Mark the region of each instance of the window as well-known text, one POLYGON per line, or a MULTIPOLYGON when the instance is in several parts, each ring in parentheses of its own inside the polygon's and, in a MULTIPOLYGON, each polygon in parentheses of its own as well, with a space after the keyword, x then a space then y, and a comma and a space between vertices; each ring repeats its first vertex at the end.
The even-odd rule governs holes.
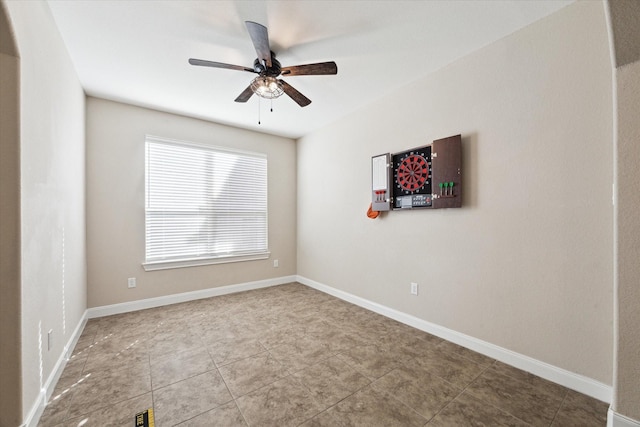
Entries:
POLYGON ((268 258, 267 233, 267 159, 265 154, 237 151, 146 136, 146 190, 145 213, 146 235, 146 256, 144 267, 148 270, 268 258))

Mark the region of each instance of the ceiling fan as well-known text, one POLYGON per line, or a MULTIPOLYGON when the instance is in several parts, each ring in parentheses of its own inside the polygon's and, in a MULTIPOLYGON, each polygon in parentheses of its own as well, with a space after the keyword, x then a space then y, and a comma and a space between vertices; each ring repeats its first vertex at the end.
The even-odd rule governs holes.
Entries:
POLYGON ((309 105, 312 101, 298 91, 285 81, 276 77, 281 76, 318 75, 337 75, 337 65, 334 61, 285 67, 281 67, 280 63, 276 58, 276 54, 270 49, 267 28, 260 24, 247 20, 245 23, 258 57, 254 61, 253 68, 192 58, 188 59, 191 65, 228 69, 251 72, 258 75, 244 91, 236 98, 234 102, 247 102, 254 93, 263 98, 272 99, 280 96, 285 93, 302 107, 309 105))

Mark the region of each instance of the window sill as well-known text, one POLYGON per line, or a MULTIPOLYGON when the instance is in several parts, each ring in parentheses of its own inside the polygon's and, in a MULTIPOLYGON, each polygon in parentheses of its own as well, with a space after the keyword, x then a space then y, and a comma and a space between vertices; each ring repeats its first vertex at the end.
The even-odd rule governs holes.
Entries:
POLYGON ((270 252, 262 252, 253 254, 230 256, 221 256, 213 258, 202 258, 182 260, 166 261, 161 261, 143 262, 142 265, 145 271, 151 271, 201 266, 228 263, 250 261, 266 259, 270 258, 270 252))

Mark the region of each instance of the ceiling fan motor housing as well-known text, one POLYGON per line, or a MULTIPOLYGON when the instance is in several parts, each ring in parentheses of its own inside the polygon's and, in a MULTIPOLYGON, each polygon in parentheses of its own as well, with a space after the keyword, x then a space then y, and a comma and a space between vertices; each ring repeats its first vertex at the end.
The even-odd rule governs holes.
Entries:
POLYGON ((255 58, 253 67, 256 72, 262 76, 276 77, 281 74, 281 65, 279 61, 275 57, 275 53, 271 50, 271 59, 272 67, 266 67, 259 58, 255 58))

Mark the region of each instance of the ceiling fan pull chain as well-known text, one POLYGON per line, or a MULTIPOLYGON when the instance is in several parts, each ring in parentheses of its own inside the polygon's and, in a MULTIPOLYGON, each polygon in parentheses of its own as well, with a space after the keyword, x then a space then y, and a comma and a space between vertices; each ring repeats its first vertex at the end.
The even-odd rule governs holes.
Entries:
POLYGON ((270 111, 273 112, 273 98, 270 99, 271 103, 270 111))
POLYGON ((259 126, 261 124, 260 113, 260 109, 261 101, 259 96, 258 98, 258 122, 259 126))

